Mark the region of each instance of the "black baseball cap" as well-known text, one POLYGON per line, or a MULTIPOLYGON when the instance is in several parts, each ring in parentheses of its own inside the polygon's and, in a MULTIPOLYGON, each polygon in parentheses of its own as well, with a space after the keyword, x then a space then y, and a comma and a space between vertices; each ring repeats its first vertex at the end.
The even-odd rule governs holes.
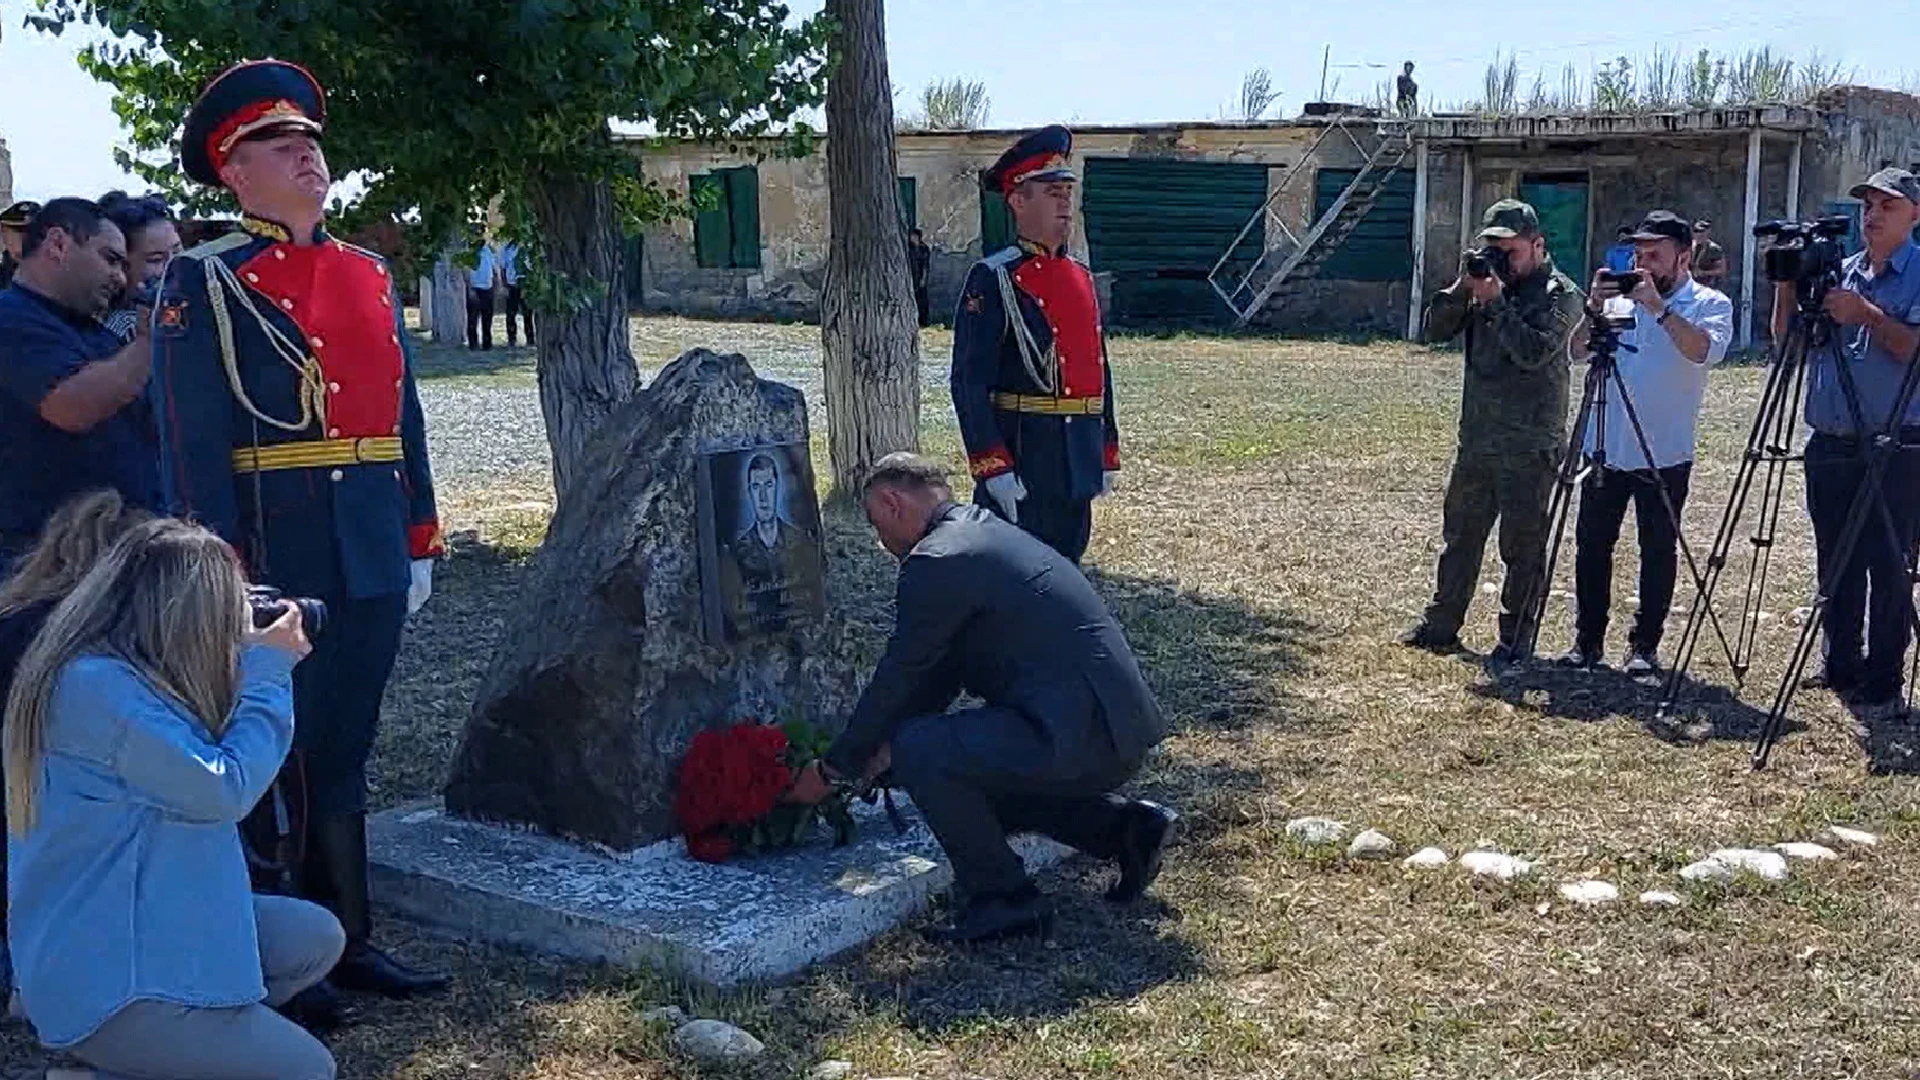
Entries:
POLYGON ((1637 241, 1671 240, 1684 245, 1691 245, 1694 226, 1689 220, 1673 212, 1662 210, 1655 210, 1644 216, 1631 237, 1637 241))

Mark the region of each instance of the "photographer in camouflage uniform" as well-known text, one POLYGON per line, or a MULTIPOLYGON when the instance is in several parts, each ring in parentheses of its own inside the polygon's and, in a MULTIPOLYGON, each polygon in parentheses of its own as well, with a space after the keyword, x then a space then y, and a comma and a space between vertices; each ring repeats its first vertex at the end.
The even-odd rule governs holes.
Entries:
POLYGON ((1431 345, 1465 332, 1465 367, 1458 452, 1446 493, 1437 588, 1421 622, 1400 638, 1402 644, 1444 654, 1460 650, 1459 631, 1477 583, 1487 537, 1498 519, 1500 555, 1505 566, 1496 663, 1513 658, 1513 633, 1531 587, 1544 568, 1549 501, 1566 434, 1569 378, 1566 349, 1569 334, 1582 318, 1583 298, 1575 283, 1553 267, 1534 208, 1517 200, 1501 200, 1487 210, 1479 237, 1485 248, 1463 259, 1461 276, 1434 297, 1424 316, 1423 340, 1431 345))

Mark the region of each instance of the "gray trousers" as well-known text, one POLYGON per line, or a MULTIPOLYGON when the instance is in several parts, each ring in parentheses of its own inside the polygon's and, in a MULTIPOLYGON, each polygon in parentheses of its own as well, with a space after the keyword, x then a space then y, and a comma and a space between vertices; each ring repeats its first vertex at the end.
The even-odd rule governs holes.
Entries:
POLYGON ((1096 858, 1111 859, 1119 854, 1126 800, 1111 793, 1136 775, 1139 762, 1084 763, 1069 775, 1051 764, 1054 754, 1031 721, 1010 709, 989 706, 917 718, 902 725, 893 738, 891 771, 895 782, 909 794, 952 863, 956 888, 967 897, 1014 894, 1030 885, 1023 864, 1007 843, 1009 833, 1040 833, 1096 858))
POLYGON ((106 1074, 140 1080, 334 1080, 337 1071, 331 1053, 313 1036, 269 1007, 281 1005, 325 977, 341 956, 345 936, 335 916, 319 906, 289 897, 254 896, 267 1003, 233 1008, 203 1008, 156 1001, 135 1001, 110 1018, 91 1036, 71 1049, 69 1053, 106 1074))

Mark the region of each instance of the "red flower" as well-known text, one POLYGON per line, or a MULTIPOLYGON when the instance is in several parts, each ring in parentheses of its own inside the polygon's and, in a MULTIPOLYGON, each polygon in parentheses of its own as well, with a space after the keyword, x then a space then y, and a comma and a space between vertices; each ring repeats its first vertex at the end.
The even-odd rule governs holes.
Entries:
POLYGON ((697 835, 689 834, 686 838, 686 845, 689 856, 697 860, 710 863, 723 863, 734 853, 735 846, 732 840, 723 832, 716 831, 697 835))
POLYGON ((748 827, 772 811, 793 780, 793 772, 786 760, 790 745, 783 731, 775 726, 746 722, 722 729, 706 729, 695 735, 681 767, 675 801, 676 816, 689 839, 689 852, 695 857, 719 862, 732 852, 733 842, 722 834, 717 843, 713 836, 717 831, 748 827))

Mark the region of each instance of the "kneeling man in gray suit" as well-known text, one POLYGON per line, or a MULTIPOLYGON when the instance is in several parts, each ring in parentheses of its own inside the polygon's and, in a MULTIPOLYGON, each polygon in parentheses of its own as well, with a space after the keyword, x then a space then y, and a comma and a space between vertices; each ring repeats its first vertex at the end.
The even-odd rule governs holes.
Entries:
POLYGON ((1008 833, 1039 832, 1120 867, 1108 898, 1120 903, 1138 898, 1157 874, 1177 816, 1167 808, 1113 794, 1136 775, 1148 750, 1164 738, 1168 728, 1118 624, 1080 570, 1045 544, 980 507, 957 505, 940 466, 904 452, 881 460, 864 486, 863 506, 883 545, 901 561, 893 636, 845 731, 820 764, 801 772, 790 798, 817 803, 837 783, 884 775, 910 795, 952 861, 957 889, 965 897, 950 924, 931 932, 937 940, 968 941, 1045 930, 1049 910, 1006 840, 1008 833), (945 711, 963 689, 985 701, 979 708, 945 711))

